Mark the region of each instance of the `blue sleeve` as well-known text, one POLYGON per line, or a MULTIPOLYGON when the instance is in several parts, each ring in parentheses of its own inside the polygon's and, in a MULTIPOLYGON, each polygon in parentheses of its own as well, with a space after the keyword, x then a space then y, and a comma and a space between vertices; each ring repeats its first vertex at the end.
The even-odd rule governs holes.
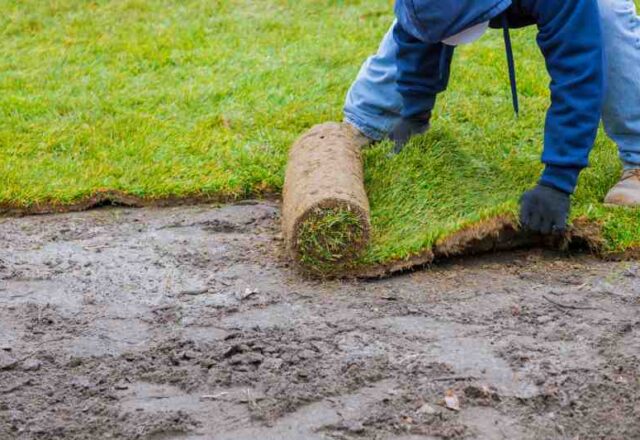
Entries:
POLYGON ((545 166, 540 182, 571 194, 575 189, 580 172, 588 165, 588 159, 597 135, 604 95, 604 55, 599 12, 596 0, 522 0, 522 4, 530 7, 537 20, 539 31, 537 42, 546 60, 546 66, 551 78, 551 104, 546 117, 544 148, 542 159, 545 166))
POLYGON ((403 106, 402 117, 406 119, 423 114, 432 110, 435 105, 436 95, 446 89, 449 77, 450 65, 453 53, 453 48, 447 47, 441 43, 433 44, 426 43, 416 38, 404 30, 400 24, 396 23, 393 34, 398 47, 397 64, 397 83, 398 91, 403 99, 403 106))

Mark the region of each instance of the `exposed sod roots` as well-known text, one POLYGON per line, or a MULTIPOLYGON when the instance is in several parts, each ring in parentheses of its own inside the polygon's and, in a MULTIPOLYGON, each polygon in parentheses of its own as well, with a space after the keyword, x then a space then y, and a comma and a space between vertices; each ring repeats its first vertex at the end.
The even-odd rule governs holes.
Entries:
POLYGON ((564 251, 578 250, 592 252, 604 258, 615 259, 637 258, 637 252, 613 253, 605 251, 607 245, 603 237, 602 225, 586 218, 576 218, 566 234, 559 236, 545 236, 527 233, 521 230, 514 216, 507 215, 485 220, 461 229, 437 241, 433 246, 408 257, 373 264, 366 261, 366 256, 348 266, 344 265, 331 268, 327 267, 324 276, 367 278, 378 278, 417 268, 454 257, 472 255, 531 247, 540 247, 564 251))
POLYGON ((592 252, 604 258, 615 259, 637 258, 637 252, 614 253, 606 252, 606 243, 603 238, 602 225, 584 218, 576 218, 566 234, 559 236, 545 236, 523 232, 513 216, 502 216, 482 221, 462 229, 438 241, 434 245, 406 258, 401 258, 373 264, 366 261, 368 231, 361 229, 362 222, 358 215, 346 209, 336 208, 317 208, 301 223, 297 233, 297 252, 294 257, 303 271, 311 275, 326 278, 344 277, 367 278, 377 278, 424 266, 442 260, 454 257, 530 247, 541 247, 563 251, 578 250, 592 252))
POLYGON ((363 213, 357 212, 347 205, 326 208, 318 207, 313 208, 299 224, 295 236, 295 247, 298 260, 304 270, 316 275, 329 274, 338 270, 346 270, 360 254, 366 245, 369 237, 368 220, 363 218, 363 213))
POLYGON ((0 203, 0 216, 12 216, 35 215, 75 212, 84 211, 108 206, 131 207, 135 208, 150 207, 163 207, 189 205, 204 203, 232 203, 241 200, 261 199, 266 200, 278 199, 279 195, 268 191, 245 194, 241 196, 236 196, 189 194, 180 197, 172 196, 152 198, 148 197, 142 197, 115 190, 96 190, 91 194, 71 203, 62 203, 58 201, 43 201, 25 205, 13 203, 0 203))

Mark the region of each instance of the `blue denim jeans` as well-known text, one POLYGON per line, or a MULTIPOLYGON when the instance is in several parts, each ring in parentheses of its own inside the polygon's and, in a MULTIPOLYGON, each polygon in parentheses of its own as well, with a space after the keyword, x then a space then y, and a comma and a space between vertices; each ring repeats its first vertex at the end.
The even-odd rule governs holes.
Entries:
MULTIPOLYGON (((599 0, 607 58, 607 89, 603 113, 603 121, 607 133, 617 144, 625 168, 640 168, 640 21, 633 0, 599 0)), ((393 25, 382 41, 377 53, 368 59, 362 67, 347 96, 344 111, 345 121, 356 127, 364 134, 374 140, 380 140, 386 137, 399 121, 402 108, 402 99, 396 88, 396 60, 398 48, 392 34, 393 25)), ((433 109, 426 107, 425 113, 433 109)))

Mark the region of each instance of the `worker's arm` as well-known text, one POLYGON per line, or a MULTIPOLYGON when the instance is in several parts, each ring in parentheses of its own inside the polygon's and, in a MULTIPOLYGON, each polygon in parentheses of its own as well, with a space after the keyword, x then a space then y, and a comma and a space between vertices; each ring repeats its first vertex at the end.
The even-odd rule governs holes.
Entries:
POLYGON ((594 144, 600 119, 605 87, 604 81, 604 55, 599 12, 596 0, 522 0, 522 4, 530 6, 538 21, 538 44, 545 57, 547 69, 551 77, 551 105, 547 114, 542 162, 546 165, 539 183, 571 194, 575 189, 580 171, 588 165, 588 158, 594 144))
POLYGON ((525 193, 521 200, 520 220, 523 227, 540 233, 561 232, 565 231, 570 209, 570 196, 575 190, 580 173, 588 164, 589 156, 594 144, 600 119, 605 88, 604 79, 604 55, 598 6, 595 0, 519 0, 519 5, 535 18, 539 29, 538 44, 545 57, 547 69, 551 77, 550 91, 551 95, 551 105, 547 113, 542 161, 546 165, 537 187, 525 193))

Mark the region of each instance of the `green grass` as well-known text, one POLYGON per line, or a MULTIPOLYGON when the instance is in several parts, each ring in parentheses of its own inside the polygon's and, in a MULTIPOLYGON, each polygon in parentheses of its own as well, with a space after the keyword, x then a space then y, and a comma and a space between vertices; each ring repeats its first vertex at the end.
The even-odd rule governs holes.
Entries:
MULTIPOLYGON (((27 207, 40 203, 70 204, 106 188, 145 198, 200 196, 235 198, 281 190, 288 147, 298 135, 313 124, 340 118, 344 96, 365 57, 373 52, 391 20, 392 2, 387 0, 252 0, 0 0, 0 200, 0 204, 27 207)), ((365 154, 366 179, 372 207, 373 244, 362 261, 368 264, 403 258, 421 251, 459 228, 499 214, 515 213, 519 194, 534 184, 540 171, 543 117, 548 103, 548 79, 531 30, 514 31, 523 115, 517 120, 513 117, 501 37, 496 32, 456 54, 450 90, 439 99, 431 132, 415 141, 398 158, 386 159, 389 144, 380 144, 365 154)), ((575 201, 574 215, 602 222, 608 250, 619 251, 640 245, 639 210, 605 209, 600 202, 620 172, 614 145, 601 135, 593 155, 592 167, 584 173, 575 201)))

